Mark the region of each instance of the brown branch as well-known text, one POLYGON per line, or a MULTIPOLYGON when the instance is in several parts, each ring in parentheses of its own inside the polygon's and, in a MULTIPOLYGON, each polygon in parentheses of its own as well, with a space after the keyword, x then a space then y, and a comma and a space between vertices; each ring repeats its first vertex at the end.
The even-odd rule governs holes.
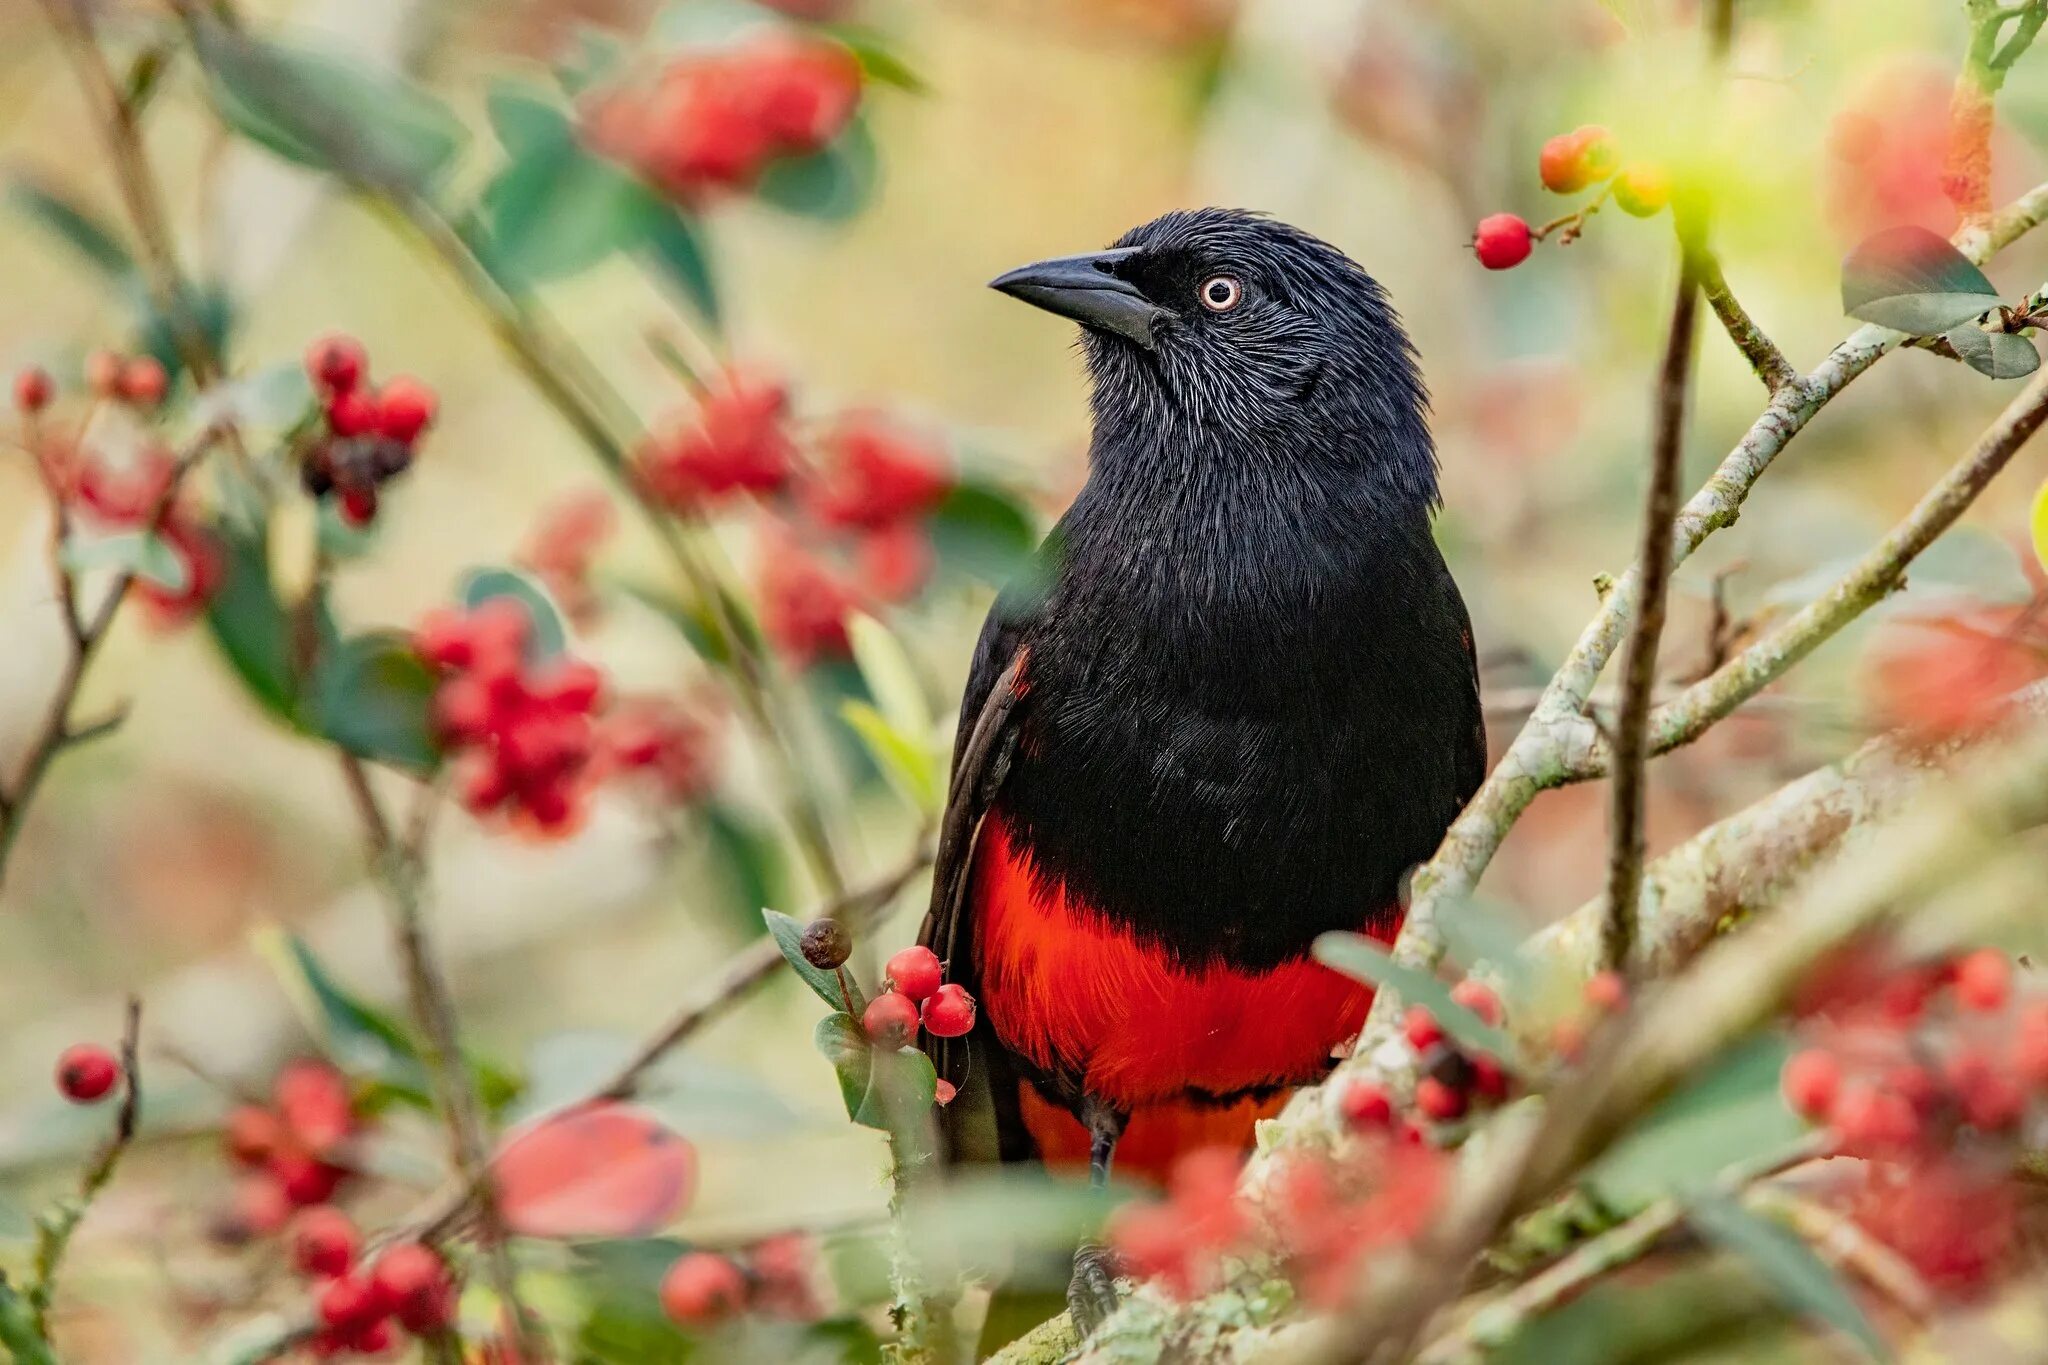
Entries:
MULTIPOLYGON (((75 574, 63 563, 63 542, 71 525, 62 490, 51 482, 50 493, 55 505, 51 559, 67 641, 67 653, 51 700, 12 782, 0 782, 0 882, 11 858, 31 802, 58 754, 102 735, 119 722, 121 712, 83 725, 74 725, 70 713, 87 674, 139 575, 134 568, 124 569, 115 578, 91 614, 82 611, 75 574)), ((224 428, 212 425, 198 435, 175 460, 170 477, 144 518, 144 527, 152 534, 161 528, 187 475, 223 437, 224 428)))
POLYGON ((1659 646, 1666 621, 1686 409, 1696 335, 1695 318, 1699 292, 1698 249, 1681 211, 1679 279, 1657 391, 1654 431, 1636 562, 1643 567, 1637 612, 1623 655, 1621 687, 1612 743, 1614 749, 1607 919, 1602 941, 1606 964, 1625 972, 1632 956, 1637 902, 1645 850, 1644 818, 1648 724, 1659 646))

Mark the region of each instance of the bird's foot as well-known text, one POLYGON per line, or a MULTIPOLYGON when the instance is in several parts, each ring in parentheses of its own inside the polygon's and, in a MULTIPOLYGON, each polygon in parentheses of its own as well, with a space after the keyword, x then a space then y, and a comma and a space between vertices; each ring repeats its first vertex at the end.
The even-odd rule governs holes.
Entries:
POLYGON ((1117 1287, 1119 1264, 1111 1248, 1093 1244, 1083 1244, 1077 1249, 1067 1293, 1067 1302, 1070 1315, 1080 1336, 1085 1340, 1119 1306, 1121 1297, 1117 1287))

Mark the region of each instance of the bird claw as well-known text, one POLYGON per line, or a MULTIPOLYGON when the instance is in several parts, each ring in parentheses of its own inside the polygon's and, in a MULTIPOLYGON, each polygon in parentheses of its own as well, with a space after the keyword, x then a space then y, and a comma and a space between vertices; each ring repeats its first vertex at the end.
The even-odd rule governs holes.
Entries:
POLYGON ((1084 1244, 1077 1249, 1067 1293, 1068 1310, 1079 1335, 1085 1340, 1119 1305, 1122 1298, 1117 1286, 1119 1266, 1113 1250, 1094 1244, 1084 1244))

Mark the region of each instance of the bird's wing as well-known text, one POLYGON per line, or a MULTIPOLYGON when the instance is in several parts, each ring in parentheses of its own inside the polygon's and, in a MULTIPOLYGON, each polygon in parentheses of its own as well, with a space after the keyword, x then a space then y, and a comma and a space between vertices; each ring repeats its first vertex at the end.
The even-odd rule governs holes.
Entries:
MULTIPOLYGON (((950 789, 938 836, 930 907, 919 932, 919 941, 947 963, 948 978, 974 991, 979 984, 971 980, 972 949, 966 903, 976 839, 982 819, 1007 772, 1016 741, 1015 708, 1024 691, 1024 675, 1029 652, 1016 625, 993 612, 978 644, 965 695, 954 749, 950 789)), ((966 1038, 929 1040, 938 1074, 959 1086, 964 1084, 968 1051, 966 1038)))

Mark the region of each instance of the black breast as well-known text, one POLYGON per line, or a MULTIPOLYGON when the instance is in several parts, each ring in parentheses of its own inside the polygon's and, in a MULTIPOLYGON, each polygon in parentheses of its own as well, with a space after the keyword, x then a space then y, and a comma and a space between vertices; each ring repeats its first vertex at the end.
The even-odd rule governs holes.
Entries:
POLYGON ((1467 613, 1420 513, 1390 518, 1368 498, 1346 505, 1280 502, 1134 520, 1084 493, 1054 538, 1063 553, 1049 591, 1019 625, 1032 654, 1016 759, 997 803, 1039 864, 1083 902, 1172 951, 1190 966, 1218 960, 1256 970, 1302 954, 1320 931, 1391 923, 1405 870, 1428 857, 1484 772, 1483 736, 1467 613))

